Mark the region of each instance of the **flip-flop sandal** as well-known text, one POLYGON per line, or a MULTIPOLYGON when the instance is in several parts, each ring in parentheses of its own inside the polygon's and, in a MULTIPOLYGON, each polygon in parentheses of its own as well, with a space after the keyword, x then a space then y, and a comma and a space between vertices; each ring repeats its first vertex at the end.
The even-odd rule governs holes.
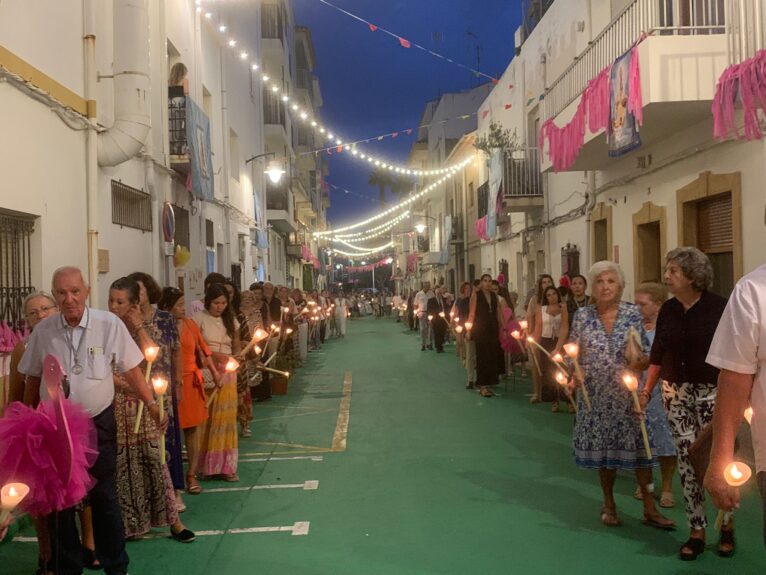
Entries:
POLYGON ((672 521, 668 523, 664 523, 654 518, 644 516, 643 524, 649 526, 662 530, 668 531, 672 531, 676 529, 676 525, 672 521))
POLYGON ((605 525, 609 527, 614 527, 621 526, 621 522, 618 517, 615 510, 611 510, 606 507, 602 507, 600 516, 601 522, 605 525))
POLYGON ((689 538, 682 546, 679 551, 679 558, 684 561, 691 561, 696 560, 697 556, 704 552, 706 546, 705 541, 698 538, 689 538), (691 552, 683 552, 686 548, 691 552))
POLYGON ((480 394, 484 397, 492 397, 496 394, 489 389, 487 388, 482 388, 480 392, 480 394))
POLYGON ((662 492, 660 500, 659 505, 664 508, 671 508, 675 506, 675 503, 673 495, 671 492, 662 492))

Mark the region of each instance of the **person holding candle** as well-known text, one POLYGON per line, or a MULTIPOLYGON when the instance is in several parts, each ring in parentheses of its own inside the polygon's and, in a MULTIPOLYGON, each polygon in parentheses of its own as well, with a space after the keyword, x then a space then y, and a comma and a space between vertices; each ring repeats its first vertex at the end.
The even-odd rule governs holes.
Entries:
POLYGON ((346 333, 346 324, 348 312, 348 301, 343 292, 341 290, 334 299, 335 309, 334 307, 335 319, 335 325, 340 338, 344 338, 346 333))
MULTIPOLYGON (((191 542, 195 535, 186 528, 179 519, 177 502, 174 487, 168 466, 162 464, 160 457, 160 445, 164 440, 162 432, 150 418, 143 418, 135 434, 138 404, 128 384, 119 374, 114 374, 115 392, 114 407, 117 426, 117 488, 126 538, 137 538, 147 533, 154 527, 170 526, 172 537, 182 542, 191 542)), ((133 334, 137 344, 143 349, 160 343, 153 340, 140 308, 140 283, 129 277, 122 277, 111 284, 109 293, 108 310, 124 321, 133 334)), ((163 358, 163 352, 169 352, 160 345, 161 352, 154 361, 151 376, 165 379, 170 370, 170 358, 163 358)))
POLYGON ((172 314, 176 322, 179 335, 180 351, 180 361, 182 378, 179 396, 178 414, 179 424, 183 431, 187 452, 188 466, 186 476, 186 493, 198 496, 202 491, 197 480, 197 472, 199 460, 199 427, 208 417, 203 375, 200 370, 203 366, 210 370, 216 383, 221 380, 214 363, 211 359, 211 353, 195 322, 186 317, 184 295, 178 288, 165 287, 157 307, 172 314))
MULTIPOLYGON (((127 573, 129 559, 125 549, 125 537, 115 483, 116 453, 116 425, 112 403, 114 398, 113 372, 121 373, 132 390, 147 406, 148 414, 162 430, 167 424, 167 418, 163 416, 139 368, 144 356, 122 321, 109 312, 88 308, 86 304, 89 288, 79 268, 66 266, 55 270, 52 281, 52 291, 61 313, 49 317, 37 325, 30 339, 18 370, 27 375, 26 385, 33 392, 47 393, 40 385, 44 358, 50 353, 60 358, 66 378, 64 389, 70 400, 81 405, 92 417, 97 431, 99 456, 89 473, 98 481, 88 494, 92 510, 97 557, 106 572, 115 575, 127 573)), ((69 508, 49 517, 52 551, 56 564, 49 562, 48 569, 68 573, 81 573, 83 566, 83 556, 75 518, 75 508, 69 508)))
POLYGON ((443 296, 441 288, 437 287, 434 291, 434 296, 427 301, 427 311, 428 315, 432 316, 431 327, 435 347, 437 353, 444 353, 444 347, 445 337, 448 327, 447 320, 447 314, 449 309, 443 296), (444 317, 439 316, 443 313, 444 317))
POLYGON ((475 349, 475 342, 466 336, 465 326, 464 325, 470 314, 470 303, 473 292, 473 288, 471 282, 463 282, 460 287, 459 292, 459 296, 454 305, 451 312, 456 320, 456 331, 458 325, 460 328, 458 335, 458 350, 466 372, 467 378, 466 389, 474 389, 476 364, 475 349))
POLYGON ((631 328, 641 334, 642 346, 647 353, 649 348, 640 313, 634 305, 621 301, 625 281, 621 268, 613 262, 601 261, 593 265, 589 273, 595 304, 581 309, 575 315, 569 339, 579 347, 579 362, 585 379, 577 384, 586 387, 591 405, 590 410, 586 407, 583 395, 579 394, 573 441, 575 464, 583 469, 597 469, 604 499, 600 519, 605 526, 620 526, 614 495, 614 486, 618 469, 634 470, 639 485, 644 489, 643 514, 645 524, 662 529, 673 529, 675 524, 660 514, 645 487, 651 480, 651 468, 656 465, 656 460, 647 457, 639 422, 636 417, 632 394, 622 382, 627 369, 638 372, 646 368, 647 357, 630 358, 626 352, 628 335, 631 328))
MULTIPOLYGON (((200 440, 200 472, 207 478, 218 477, 231 482, 240 481, 236 473, 238 460, 237 407, 237 391, 236 376, 232 373, 220 378, 216 388, 208 391, 208 400, 212 400, 208 406, 209 418, 202 424, 200 440)), ((209 287, 205 295, 205 309, 194 316, 194 320, 199 327, 201 334, 211 351, 213 360, 220 374, 231 355, 238 353, 240 348, 239 325, 231 310, 228 291, 223 285, 215 284, 209 287)))
MULTIPOLYGON (((739 492, 729 486, 724 476, 725 469, 734 461, 735 440, 745 411, 751 404, 748 411, 751 435, 754 449, 756 478, 763 501, 764 541, 766 546, 766 358, 763 353, 766 348, 766 320, 763 313, 766 308, 766 265, 762 265, 739 280, 733 291, 713 337, 706 359, 706 363, 720 369, 717 382, 717 395, 712 424, 712 447, 704 485, 710 493, 716 506, 724 512, 731 512, 739 506, 739 492)), ((726 556, 732 555, 736 546, 730 524, 722 528, 719 549, 726 556)))
MULTIPOLYGON (((559 291, 552 285, 543 290, 541 301, 545 303, 537 308, 532 336, 542 347, 552 355, 558 353, 561 345, 565 342, 569 331, 569 325, 568 314, 566 306, 562 301, 559 291)), ((559 412, 559 401, 566 401, 562 386, 558 384, 555 377, 560 367, 545 354, 538 354, 542 374, 541 385, 542 397, 553 396, 552 412, 559 412)), ((569 411, 573 413, 575 409, 570 405, 569 411)))
POLYGON ((483 397, 492 397, 495 393, 490 389, 498 384, 499 364, 498 356, 503 356, 499 341, 499 327, 502 322, 502 310, 506 304, 492 290, 491 277, 488 273, 481 276, 479 290, 471 296, 468 322, 466 322, 467 337, 475 342, 476 356, 476 383, 483 397))
MULTIPOLYGON (((535 323, 539 306, 539 302, 543 301, 543 291, 549 287, 554 285, 554 279, 548 274, 541 274, 538 278, 534 292, 529 301, 526 307, 526 314, 525 318, 528 322, 528 329, 527 333, 532 334, 535 332, 535 323)), ((533 392, 529 402, 536 403, 543 400, 542 389, 542 378, 541 373, 536 369, 532 369, 533 381, 533 392)), ((534 354, 535 359, 539 357, 539 352, 532 346, 527 353, 534 354)))
POLYGON ((647 405, 658 382, 662 378, 662 395, 678 453, 678 466, 691 536, 678 552, 681 560, 694 560, 705 549, 705 529, 707 525, 704 493, 689 457, 689 448, 711 422, 716 398, 718 369, 704 362, 715 331, 726 305, 725 299, 709 291, 713 281, 713 268, 707 256, 695 247, 680 247, 669 252, 665 259, 664 282, 674 297, 665 302, 659 312, 646 383, 640 397, 642 407, 647 405))
MULTIPOLYGON (((672 480, 675 473, 677 462, 677 455, 672 433, 662 401, 659 386, 656 386, 649 402, 646 407, 646 425, 652 430, 653 440, 653 453, 659 459, 661 472, 662 487, 660 499, 660 507, 669 508, 675 505, 672 489, 672 480)), ((651 282, 645 282, 637 287, 634 294, 634 301, 642 315, 645 332, 651 346, 655 337, 657 316, 662 305, 667 298, 667 290, 662 284, 651 282)), ((640 500, 643 496, 643 490, 638 485, 634 496, 640 500)), ((649 492, 653 492, 654 484, 650 483, 648 487, 649 492)), ((640 388, 644 388, 645 376, 642 380, 640 388)))

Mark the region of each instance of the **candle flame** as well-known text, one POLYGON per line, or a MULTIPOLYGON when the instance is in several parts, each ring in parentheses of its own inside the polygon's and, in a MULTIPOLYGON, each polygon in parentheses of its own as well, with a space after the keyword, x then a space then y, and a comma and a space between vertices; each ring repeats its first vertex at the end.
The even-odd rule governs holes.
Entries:
POLYGON ((534 338, 532 336, 528 336, 527 338, 527 342, 532 343, 534 343, 534 338))
POLYGON ((429 321, 433 320, 433 315, 428 315, 427 318, 429 321))
POLYGON ((9 488, 9 495, 12 497, 17 497, 19 494, 15 486, 13 485, 12 484, 9 488))
POLYGON ((559 353, 557 353, 552 356, 553 361, 558 363, 563 362, 563 356, 559 353))
POLYGON ((0 490, 0 507, 5 511, 11 511, 29 494, 29 488, 26 484, 20 483, 11 483, 3 486, 0 490))
POLYGON ((566 354, 571 358, 576 358, 579 352, 579 346, 575 343, 566 343, 563 347, 566 354))
POLYGON ((560 371, 558 371, 555 376, 557 382, 562 385, 566 384, 567 380, 567 379, 564 373, 560 371))
POLYGON ((262 340, 268 337, 269 333, 259 327, 255 331, 253 335, 253 340, 257 342, 258 341, 262 340))
POLYGON ((752 474, 752 471, 749 466, 744 463, 735 461, 726 466, 724 470, 724 478, 729 485, 733 487, 738 487, 745 484, 750 478, 752 474))
POLYGON ((456 325, 455 331, 459 334, 463 332, 463 327, 459 325, 457 327, 456 325))
POLYGON ((742 478, 743 474, 737 467, 736 464, 732 464, 730 471, 730 473, 733 478, 738 480, 742 478))
POLYGON ((454 311, 450 311, 450 315, 452 318, 455 314, 454 313, 454 311))
POLYGON ((286 306, 282 308, 282 311, 285 313, 289 313, 290 309, 288 306, 286 306))
POLYGON ((752 407, 748 407, 744 412, 744 417, 749 425, 751 422, 753 414, 753 409, 752 407))
POLYGON ((523 320, 519 322, 519 324, 522 330, 526 330, 528 327, 528 321, 524 320, 523 320))
POLYGON ((258 355, 262 354, 262 348, 260 348, 257 344, 254 348, 254 352, 258 355))
POLYGON ((472 327, 472 322, 465 322, 465 329, 470 331, 472 327))
POLYGON ((146 361, 152 363, 156 360, 160 350, 159 346, 149 346, 145 349, 144 353, 146 361))
POLYGON ((235 359, 232 357, 230 357, 225 366, 225 371, 230 373, 236 371, 239 367, 239 362, 235 359))
POLYGON ((293 330, 292 328, 287 328, 285 331, 286 335, 288 335, 292 334, 293 330))
POLYGON ((519 331, 517 330, 513 330, 510 335, 515 339, 517 340, 520 339, 521 335, 519 331))
POLYGON ((438 314, 440 318, 445 318, 445 314, 443 311, 438 314))
POLYGON ((160 395, 164 395, 166 393, 168 385, 168 381, 161 377, 152 378, 152 385, 154 390, 156 394, 160 395))
POLYGON ((623 377, 623 382, 630 392, 637 390, 638 385, 638 381, 636 377, 631 374, 625 374, 623 377))

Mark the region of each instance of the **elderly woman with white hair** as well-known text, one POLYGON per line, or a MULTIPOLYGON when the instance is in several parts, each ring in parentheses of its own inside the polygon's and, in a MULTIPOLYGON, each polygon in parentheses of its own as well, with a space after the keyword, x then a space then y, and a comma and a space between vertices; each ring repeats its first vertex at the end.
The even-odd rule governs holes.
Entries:
POLYGON ((575 463, 582 468, 598 470, 604 499, 600 519, 607 527, 620 525, 614 495, 614 486, 618 469, 633 470, 643 491, 643 520, 646 525, 667 530, 675 528, 675 523, 660 514, 645 486, 651 482, 651 468, 657 464, 657 459, 646 457, 639 422, 635 415, 632 395, 621 381, 627 371, 638 373, 647 367, 647 356, 627 353, 628 339, 632 330, 639 334, 645 354, 649 348, 640 312, 633 304, 620 301, 625 284, 623 272, 617 264, 604 260, 593 265, 589 273, 594 304, 579 309, 574 316, 570 333, 570 341, 579 344, 580 360, 585 380, 577 383, 586 387, 592 407, 586 406, 580 393, 573 440, 575 463))
MULTIPOLYGON (((689 458, 689 448, 712 420, 717 389, 718 369, 706 363, 706 358, 718 324, 726 306, 726 299, 708 291, 713 284, 713 269, 707 256, 695 247, 680 247, 667 253, 664 277, 665 283, 674 297, 664 303, 657 318, 655 339, 652 346, 647 380, 640 396, 642 407, 649 403, 654 386, 661 378, 663 399, 678 452, 678 465, 691 535, 679 550, 680 560, 694 560, 705 548, 705 530, 707 523, 704 492, 689 458)), ((720 556, 731 556, 735 549, 733 523, 722 528, 718 551, 720 556)))

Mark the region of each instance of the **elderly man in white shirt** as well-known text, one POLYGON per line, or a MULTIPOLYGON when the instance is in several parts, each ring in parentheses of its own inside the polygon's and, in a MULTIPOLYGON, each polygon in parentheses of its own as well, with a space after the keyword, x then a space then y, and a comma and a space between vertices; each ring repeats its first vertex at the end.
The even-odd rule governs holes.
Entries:
POLYGON ((752 408, 751 432, 755 453, 757 478, 764 503, 764 541, 766 545, 766 316, 766 265, 763 265, 738 281, 720 321, 706 359, 707 363, 719 368, 717 397, 713 420, 713 440, 709 465, 704 483, 718 508, 728 512, 739 506, 739 492, 726 483, 723 473, 726 466, 733 461, 735 439, 748 403, 752 408))
POLYGON ((427 304, 429 299, 434 298, 434 292, 431 291, 430 282, 427 281, 422 283, 422 289, 415 295, 414 302, 415 312, 418 316, 421 341, 421 351, 425 351, 425 348, 432 349, 431 341, 430 324, 428 320, 427 304))
MULTIPOLYGON (((97 431, 99 456, 89 472, 98 481, 89 494, 93 517, 95 540, 98 557, 107 575, 126 574, 129 561, 125 548, 124 532, 115 483, 116 451, 116 425, 112 404, 114 396, 113 370, 123 374, 134 392, 148 407, 149 414, 162 428, 168 421, 162 417, 156 401, 138 366, 144 357, 122 321, 109 312, 88 308, 85 303, 89 294, 89 289, 79 268, 65 267, 53 272, 52 291, 61 313, 48 318, 35 327, 18 370, 26 375, 26 386, 46 398, 47 390, 40 386, 43 358, 52 353, 61 362, 66 378, 63 390, 70 400, 81 405, 92 417, 97 431)), ((82 550, 76 525, 74 507, 49 516, 52 552, 48 570, 65 575, 82 573, 83 564, 82 550)))

